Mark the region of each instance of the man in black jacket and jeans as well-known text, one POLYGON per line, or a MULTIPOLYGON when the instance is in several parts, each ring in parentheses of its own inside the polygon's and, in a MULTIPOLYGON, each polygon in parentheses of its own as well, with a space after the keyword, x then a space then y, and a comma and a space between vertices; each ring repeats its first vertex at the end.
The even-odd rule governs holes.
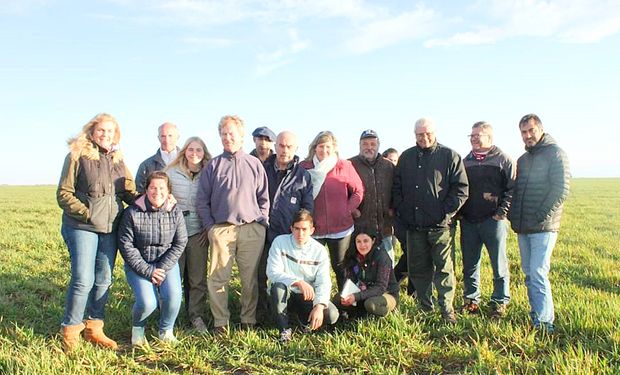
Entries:
POLYGON ((403 152, 395 169, 393 185, 393 202, 399 216, 407 230, 408 272, 418 291, 418 298, 422 309, 429 311, 433 310, 432 291, 433 282, 438 292, 438 300, 444 321, 456 324, 453 302, 455 287, 454 267, 451 252, 452 234, 449 228, 453 217, 468 197, 468 180, 461 157, 454 151, 436 142, 434 122, 422 117, 415 124, 416 145, 403 152))
POLYGON ((530 316, 534 327, 545 329, 549 332, 553 332, 555 315, 550 282, 548 276, 552 251, 557 240, 564 200, 568 197, 570 176, 569 163, 566 154, 549 134, 545 133, 540 118, 534 114, 527 114, 520 120, 519 127, 526 151, 517 161, 517 174, 511 210, 508 215, 513 230, 517 233, 521 260, 521 266, 524 273, 530 307, 530 316))
POLYGON ((510 278, 506 248, 508 229, 506 218, 511 203, 516 171, 514 164, 511 158, 493 143, 493 128, 489 123, 481 121, 474 124, 469 136, 472 150, 465 158, 464 162, 469 182, 469 198, 460 211, 461 243, 464 288, 463 292, 464 302, 462 310, 471 313, 478 313, 481 299, 480 282, 480 267, 482 246, 486 246, 493 272, 493 291, 490 299, 491 317, 498 318, 502 317, 510 300, 509 282, 510 278))

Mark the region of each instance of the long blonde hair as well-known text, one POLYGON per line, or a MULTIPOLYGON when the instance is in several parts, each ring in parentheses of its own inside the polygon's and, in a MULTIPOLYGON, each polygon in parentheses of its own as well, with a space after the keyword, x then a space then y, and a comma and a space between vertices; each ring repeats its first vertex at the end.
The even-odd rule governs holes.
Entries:
MULTIPOLYGON (((80 133, 76 136, 67 140, 67 143, 70 148, 72 157, 75 161, 82 155, 90 155, 92 159, 97 159, 98 157, 95 146, 95 142, 93 138, 93 134, 96 126, 104 122, 112 122, 115 127, 115 131, 113 141, 113 145, 116 146, 119 144, 121 135, 120 127, 118 121, 111 115, 107 113, 99 113, 84 125, 80 133)), ((115 155, 115 161, 121 158, 119 153, 119 157, 115 155)))
POLYGON ((196 136, 192 136, 187 139, 184 145, 178 153, 176 157, 164 170, 168 170, 176 166, 184 173, 189 176, 191 174, 188 163, 187 158, 184 156, 189 146, 192 142, 196 142, 200 144, 204 151, 204 156, 200 163, 200 168, 202 169, 212 157, 208 150, 204 141, 200 137, 196 136))
POLYGON ((337 139, 331 131, 320 131, 310 144, 308 148, 308 154, 305 160, 311 162, 313 161, 313 158, 316 152, 316 147, 320 144, 328 142, 332 142, 334 146, 334 150, 336 155, 338 156, 338 146, 337 139))

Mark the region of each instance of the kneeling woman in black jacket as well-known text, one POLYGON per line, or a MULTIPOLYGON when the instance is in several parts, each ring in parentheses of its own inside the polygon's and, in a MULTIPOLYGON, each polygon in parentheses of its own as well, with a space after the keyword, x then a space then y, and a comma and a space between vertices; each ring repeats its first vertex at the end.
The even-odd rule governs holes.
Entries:
POLYGON ((356 251, 347 259, 345 271, 346 278, 356 285, 359 291, 341 297, 339 307, 358 314, 366 312, 380 316, 385 316, 397 306, 399 295, 399 286, 395 278, 391 259, 381 244, 377 245, 373 234, 369 234, 362 231, 355 236, 356 251))
POLYGON ((180 309, 182 297, 181 279, 178 262, 188 240, 185 222, 181 210, 168 203, 170 184, 168 176, 163 172, 153 172, 148 176, 146 193, 131 206, 126 209, 119 229, 119 249, 125 261, 125 271, 127 280, 135 295, 135 301, 132 312, 132 345, 143 345, 147 343, 144 335, 146 320, 156 308, 160 307, 159 338, 163 341, 173 343, 177 341, 173 333, 173 327, 180 309))

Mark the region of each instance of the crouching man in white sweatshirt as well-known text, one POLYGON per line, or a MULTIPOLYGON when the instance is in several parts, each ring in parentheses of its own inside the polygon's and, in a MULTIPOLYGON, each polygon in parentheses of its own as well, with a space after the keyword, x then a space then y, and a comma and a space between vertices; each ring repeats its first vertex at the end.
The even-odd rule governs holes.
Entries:
POLYGON ((319 329, 324 323, 333 324, 338 320, 339 313, 336 307, 330 300, 331 287, 329 255, 325 247, 311 237, 314 231, 313 218, 308 210, 303 209, 294 215, 290 234, 281 235, 275 238, 270 248, 267 263, 267 275, 271 285, 271 301, 275 315, 275 320, 280 332, 280 341, 286 343, 291 340, 292 332, 289 327, 288 316, 288 308, 297 313, 307 332, 319 329))

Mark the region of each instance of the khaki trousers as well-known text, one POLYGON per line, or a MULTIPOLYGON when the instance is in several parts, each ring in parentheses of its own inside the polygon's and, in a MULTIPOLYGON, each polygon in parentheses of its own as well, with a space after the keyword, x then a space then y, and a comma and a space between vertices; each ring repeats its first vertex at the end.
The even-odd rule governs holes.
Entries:
POLYGON ((207 288, 207 275, 208 245, 203 246, 200 242, 201 233, 188 237, 188 242, 184 251, 179 259, 179 263, 183 284, 183 288, 185 303, 185 308, 191 321, 196 318, 204 318, 204 310, 206 306, 207 288))
POLYGON ((208 271, 208 286, 210 305, 215 327, 225 326, 229 324, 230 314, 228 307, 228 290, 232 272, 233 261, 237 262, 242 288, 240 302, 241 308, 240 317, 241 323, 256 324, 256 307, 258 299, 258 285, 257 280, 258 266, 265 240, 266 228, 261 224, 254 222, 247 224, 238 225, 230 224, 216 224, 208 232, 209 241, 211 245, 210 260, 208 271))

